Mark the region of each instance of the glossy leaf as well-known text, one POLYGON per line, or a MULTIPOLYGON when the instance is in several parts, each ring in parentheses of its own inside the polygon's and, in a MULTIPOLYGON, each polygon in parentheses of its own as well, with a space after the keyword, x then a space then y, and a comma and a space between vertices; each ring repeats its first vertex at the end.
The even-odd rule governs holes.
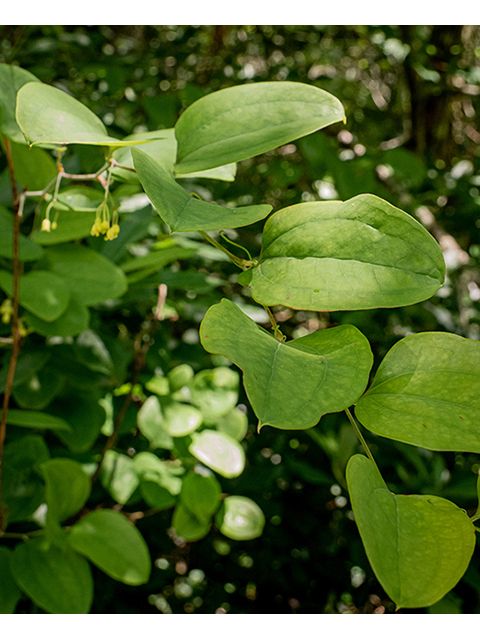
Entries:
POLYGON ((480 343, 457 335, 439 332, 426 332, 409 336, 396 343, 382 361, 371 386, 356 406, 355 413, 364 426, 376 434, 425 448, 436 450, 465 451, 480 452, 480 435, 478 427, 480 420, 480 343))
POLYGON ((269 205, 260 205, 241 207, 232 209, 200 200, 189 193, 175 181, 165 168, 144 152, 134 148, 132 153, 138 176, 145 191, 161 218, 170 228, 172 232, 182 231, 211 230, 246 226, 266 217, 273 207, 269 205))
POLYGON ((188 107, 176 123, 175 130, 178 146, 176 171, 184 173, 205 170, 232 162, 237 162, 260 154, 344 119, 345 115, 340 101, 329 93, 315 87, 300 83, 286 82, 262 82, 223 89, 205 96, 188 107))
MULTIPOLYGON (((13 259, 13 215, 5 209, 0 208, 0 257, 13 259)), ((19 257, 21 261, 28 261, 37 260, 41 257, 43 253, 42 249, 28 238, 20 234, 19 239, 19 257)))
POLYGON ((55 458, 43 463, 40 467, 46 483, 46 501, 48 509, 47 520, 51 519, 58 523, 62 522, 77 513, 84 505, 90 495, 91 487, 91 481, 78 462, 65 458, 55 458))
POLYGON ((435 496, 423 495, 394 495, 388 489, 375 465, 364 456, 354 455, 347 466, 347 480, 356 522, 369 560, 380 583, 399 608, 405 607, 414 608, 427 607, 441 599, 460 579, 467 568, 475 546, 475 535, 473 525, 465 512, 450 501, 435 496))
MULTIPOLYGON (((44 321, 50 322, 60 317, 67 308, 70 297, 69 289, 64 280, 60 277, 47 271, 36 270, 30 272, 25 275, 20 277, 19 284, 19 301, 20 305, 44 321)), ((6 271, 0 271, 0 286, 9 296, 13 295, 13 275, 6 271)))
POLYGON ((121 296, 127 289, 126 279, 122 271, 115 265, 92 249, 79 245, 72 244, 53 246, 45 249, 46 259, 52 272, 65 279, 72 293, 78 302, 84 305, 94 305, 121 296))
POLYGON ((153 448, 173 449, 173 440, 171 436, 163 427, 163 416, 159 401, 155 396, 150 396, 144 403, 137 415, 138 427, 140 431, 147 439, 153 448))
POLYGON ((40 539, 35 539, 19 545, 15 548, 12 560, 12 572, 17 583, 34 603, 49 613, 56 614, 85 614, 89 612, 93 601, 93 581, 90 567, 87 561, 69 548, 62 550, 54 546, 47 549, 43 548, 44 541, 40 539))
POLYGON ((10 614, 14 613, 17 604, 21 596, 21 592, 14 580, 11 570, 10 564, 12 555, 12 551, 2 545, 0 548, 0 614, 10 614))
POLYGON ((47 429, 55 431, 71 431, 71 428, 67 422, 59 417, 36 411, 26 411, 15 409, 10 409, 7 418, 7 422, 13 426, 37 429, 47 429))
POLYGON ((266 306, 281 305, 293 308, 323 311, 393 307, 413 304, 430 298, 443 284, 445 272, 444 260, 439 246, 422 225, 409 215, 374 195, 359 195, 345 202, 319 202, 299 204, 276 212, 266 223, 262 240, 262 251, 259 265, 239 277, 238 282, 252 287, 252 296, 258 302, 266 306))
POLYGON ((184 506, 191 512, 201 521, 209 522, 212 516, 218 508, 220 502, 221 486, 213 475, 203 475, 194 471, 188 474, 183 480, 180 499, 184 506))
POLYGON ((179 503, 175 509, 172 520, 172 524, 178 536, 183 537, 187 542, 199 540, 207 535, 211 527, 211 523, 210 520, 201 520, 184 505, 185 504, 179 503))
POLYGON ((36 146, 55 145, 84 144, 117 147, 129 145, 132 142, 124 142, 109 136, 104 124, 91 110, 67 93, 54 87, 41 83, 35 83, 29 82, 21 88, 17 95, 16 120, 28 143, 36 146))
POLYGON ((265 517, 259 506, 252 500, 246 497, 240 496, 228 496, 224 501, 222 508, 217 515, 216 520, 217 525, 222 533, 229 538, 236 540, 250 540, 258 537, 262 534, 265 523, 265 517))
POLYGON ((280 342, 267 332, 259 327, 233 303, 225 299, 220 303, 209 308, 199 329, 202 343, 207 352, 223 354, 243 370, 246 393, 259 420, 259 426, 268 425, 283 429, 306 429, 316 424, 324 414, 343 410, 355 402, 365 389, 373 359, 367 339, 354 326, 346 325, 319 331, 286 343, 280 342))
POLYGON ((202 414, 193 406, 177 402, 165 401, 162 407, 163 416, 162 427, 170 436, 178 438, 191 434, 202 424, 202 414))
POLYGON ((217 419, 233 410, 238 400, 239 376, 237 372, 227 367, 217 367, 214 369, 207 369, 203 370, 196 375, 190 387, 191 391, 191 402, 200 408, 206 423, 215 423, 217 419))
MULTIPOLYGON (((138 140, 144 140, 153 139, 153 141, 141 145, 141 150, 150 156, 165 167, 169 172, 173 174, 175 161, 177 152, 177 142, 175 136, 175 129, 164 129, 131 135, 124 138, 124 142, 130 141, 132 146, 123 148, 116 150, 113 156, 122 167, 115 167, 113 174, 130 182, 136 178, 136 174, 122 168, 125 167, 134 168, 133 160, 131 150, 136 147, 134 143, 138 140)), ((216 179, 230 182, 234 181, 236 172, 236 164, 232 163, 227 165, 204 171, 183 175, 179 173, 175 174, 179 178, 201 178, 216 179)))
POLYGON ((184 472, 184 468, 161 460, 155 455, 149 452, 141 452, 134 457, 135 470, 140 479, 140 489, 142 496, 149 506, 160 509, 167 509, 173 506, 177 501, 177 497, 182 489, 182 481, 180 477, 184 472))
POLYGON ((150 577, 151 565, 148 548, 142 536, 133 524, 123 515, 115 511, 103 509, 91 512, 72 527, 69 539, 71 547, 88 558, 95 565, 114 579, 129 585, 137 585, 146 583, 150 577))
POLYGON ((239 476, 243 471, 245 464, 245 454, 243 448, 232 438, 226 434, 207 429, 200 432, 192 434, 192 442, 189 447, 189 452, 205 465, 214 471, 227 478, 231 478, 239 476))
POLYGON ((15 118, 15 114, 17 94, 18 90, 26 83, 36 82, 40 83, 39 79, 28 71, 17 66, 0 63, 0 129, 4 135, 16 142, 25 144, 25 137, 19 128, 15 118))

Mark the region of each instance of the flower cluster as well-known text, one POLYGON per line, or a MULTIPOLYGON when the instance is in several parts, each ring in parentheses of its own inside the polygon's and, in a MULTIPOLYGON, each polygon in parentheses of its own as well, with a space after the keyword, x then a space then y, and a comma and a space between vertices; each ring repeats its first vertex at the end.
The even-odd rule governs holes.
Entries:
POLYGON ((111 218, 110 213, 110 209, 108 203, 104 200, 97 209, 94 223, 91 230, 91 235, 97 237, 102 234, 106 235, 105 240, 112 240, 116 238, 120 230, 118 223, 118 215, 115 209, 111 218))

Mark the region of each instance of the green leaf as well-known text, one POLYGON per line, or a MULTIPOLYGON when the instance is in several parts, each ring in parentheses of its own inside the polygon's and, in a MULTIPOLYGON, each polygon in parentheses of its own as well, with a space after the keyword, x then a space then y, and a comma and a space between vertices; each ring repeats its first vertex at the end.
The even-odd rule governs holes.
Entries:
POLYGON ((325 91, 302 83, 284 82, 262 82, 224 89, 205 96, 188 107, 176 123, 175 130, 178 146, 176 171, 183 173, 205 170, 232 162, 237 162, 260 154, 320 129, 345 118, 343 108, 339 100, 325 91))
POLYGON ((53 158, 47 151, 37 148, 30 148, 24 144, 19 144, 12 142, 11 148, 16 180, 23 188, 34 191, 37 190, 43 190, 56 176, 58 172, 53 158))
MULTIPOLYGON (((67 308, 70 297, 69 289, 64 280, 60 277, 47 271, 36 270, 20 277, 19 284, 19 299, 20 305, 44 321, 50 322, 60 317, 67 308)), ((13 275, 6 271, 0 271, 0 286, 9 296, 13 296, 13 275)))
POLYGON ((194 370, 190 365, 186 364, 181 364, 174 368, 169 372, 167 376, 170 387, 173 391, 179 390, 183 387, 188 385, 194 377, 194 370))
POLYGON ((220 502, 221 490, 221 486, 213 475, 204 475, 192 471, 183 480, 180 498, 181 502, 190 512, 194 514, 199 521, 206 522, 210 522, 211 518, 218 508, 220 502))
POLYGON ((252 287, 252 296, 259 303, 267 306, 282 305, 293 308, 324 311, 404 306, 428 299, 440 288, 444 281, 445 267, 440 247, 422 225, 407 214, 374 195, 359 195, 345 202, 325 202, 303 203, 276 212, 267 222, 263 233, 261 258, 258 266, 240 275, 238 282, 252 287))
POLYGON ((95 565, 114 579, 129 585, 139 585, 148 582, 151 570, 151 563, 148 548, 142 536, 132 523, 123 514, 110 510, 97 510, 89 514, 72 527, 69 539, 72 548, 84 555, 95 565))
POLYGON ((226 434, 207 429, 200 432, 192 434, 192 441, 188 449, 190 453, 205 465, 214 471, 227 478, 233 478, 239 476, 243 471, 245 464, 245 454, 243 448, 232 438, 226 434))
POLYGON ((155 396, 150 396, 143 404, 137 415, 138 427, 140 431, 147 439, 153 448, 173 449, 173 440, 171 436, 163 427, 163 417, 159 401, 155 396))
POLYGON ((248 430, 248 418, 246 414, 238 408, 234 408, 228 413, 217 419, 215 426, 217 430, 226 434, 238 441, 243 440, 248 430))
POLYGON ((21 597, 21 592, 14 580, 11 570, 10 564, 12 555, 12 550, 2 546, 0 549, 0 614, 12 614, 15 612, 16 606, 21 597))
POLYGON ((0 129, 4 135, 16 142, 25 144, 25 139, 23 134, 19 128, 15 118, 15 110, 18 90, 26 83, 39 82, 38 78, 28 71, 17 66, 0 63, 0 129))
POLYGON ((12 572, 17 583, 34 603, 49 613, 56 614, 85 614, 89 612, 93 601, 93 581, 90 567, 87 561, 68 548, 62 550, 53 546, 44 550, 44 541, 39 538, 17 546, 14 551, 12 561, 12 572))
POLYGON ((429 606, 441 599, 460 579, 467 568, 475 546, 475 535, 473 525, 465 512, 449 501, 435 496, 425 495, 395 495, 390 492, 375 465, 362 455, 354 455, 347 465, 347 481, 355 517, 366 552, 375 574, 385 590, 398 607, 417 608, 429 606))
MULTIPOLYGON (((135 168, 134 167, 131 149, 139 147, 133 143, 138 140, 144 140, 153 139, 153 141, 141 145, 141 149, 156 161, 163 165, 169 172, 173 174, 175 161, 177 152, 177 142, 175 136, 175 130, 172 128, 130 135, 124 138, 124 142, 130 141, 133 146, 120 148, 114 152, 113 157, 122 167, 114 167, 113 174, 130 182, 138 179, 135 173, 125 170, 123 167, 135 168)), ((232 163, 227 165, 204 171, 186 174, 187 175, 177 174, 177 178, 201 178, 216 179, 230 182, 234 181, 236 172, 236 164, 232 163)))
POLYGON ((135 470, 140 478, 140 489, 142 496, 149 506, 160 509, 167 509, 175 505, 177 501, 177 497, 180 493, 182 486, 182 481, 178 476, 184 473, 183 467, 179 467, 175 463, 162 461, 155 454, 148 452, 141 452, 134 457, 135 470))
POLYGON ((258 326, 233 303, 225 299, 208 310, 201 325, 200 335, 203 346, 208 352, 223 354, 243 370, 246 393, 259 420, 259 427, 269 425, 282 429, 306 429, 316 424, 324 414, 340 411, 356 402, 365 389, 373 359, 367 339, 354 326, 346 325, 319 331, 286 343, 280 342, 258 326))
POLYGON ((91 481, 78 462, 65 458, 54 458, 43 463, 40 467, 46 483, 46 501, 48 509, 47 514, 47 523, 51 520, 58 524, 74 515, 84 506, 91 492, 91 481))
POLYGON ((401 340, 389 351, 380 365, 371 386, 356 406, 355 413, 364 426, 379 435, 433 450, 462 451, 480 452, 480 434, 478 428, 480 421, 480 343, 457 335, 439 332, 426 332, 409 336, 401 340))
POLYGON ((48 429, 56 431, 71 431, 71 428, 66 421, 58 417, 35 411, 26 411, 14 409, 10 409, 8 413, 7 420, 8 424, 19 427, 22 427, 38 429, 48 429))
POLYGON ((138 176, 145 191, 164 222, 169 225, 172 232, 182 231, 211 230, 246 226, 266 217, 273 207, 269 205, 260 205, 241 207, 232 209, 200 200, 189 193, 175 181, 165 168, 148 155, 135 148, 132 152, 138 176))
POLYGON ((126 504, 133 494, 139 485, 139 479, 135 469, 134 459, 109 449, 105 455, 101 470, 101 481, 103 486, 110 494, 115 501, 121 504, 126 504))
MULTIPOLYGON (((20 354, 17 361, 17 365, 15 371, 15 375, 12 387, 22 384, 30 380, 32 375, 38 371, 48 362, 52 355, 47 350, 39 350, 27 351, 25 348, 20 354)), ((0 393, 4 392, 6 388, 6 383, 8 375, 9 363, 6 363, 0 371, 0 393)))
POLYGON ((78 301, 74 292, 72 292, 65 312, 53 321, 48 322, 30 313, 25 313, 25 318, 29 326, 35 331, 41 335, 48 337, 54 336, 67 337, 73 337, 88 329, 90 321, 90 313, 86 305, 78 301))
MULTIPOLYGON (((5 209, 0 208, 0 257, 13 259, 13 215, 5 209)), ((37 260, 41 257, 43 253, 42 249, 28 238, 20 234, 19 239, 19 259, 22 261, 30 261, 37 260)))
POLYGON ((211 527, 211 521, 199 520, 194 513, 190 512, 184 504, 180 503, 176 507, 173 515, 172 524, 178 536, 189 542, 199 540, 207 535, 211 527))
POLYGON ((47 366, 32 375, 29 380, 22 384, 15 387, 12 391, 12 395, 19 407, 23 409, 38 410, 44 410, 58 394, 64 385, 65 379, 57 369, 47 366))
POLYGON ((191 391, 191 402, 200 408, 204 418, 207 423, 215 423, 220 417, 225 415, 231 411, 235 406, 238 400, 239 374, 228 367, 218 367, 212 370, 207 369, 200 372, 196 375, 193 382, 190 387, 191 391))
POLYGON ((188 435, 195 431, 202 423, 202 414, 196 408, 186 404, 166 400, 162 404, 162 412, 163 414, 162 427, 170 436, 178 438, 188 435))
POLYGON ((252 500, 246 497, 240 496, 228 496, 224 501, 222 508, 218 513, 216 519, 216 523, 222 533, 229 538, 236 540, 250 540, 258 537, 262 534, 265 523, 265 517, 259 506, 252 500))
POLYGON ((109 136, 104 124, 90 109, 65 92, 46 84, 29 82, 18 91, 17 99, 16 120, 28 143, 35 146, 78 144, 100 145, 104 146, 115 147, 130 145, 130 141, 124 142, 109 136))
POLYGON ((93 445, 99 435, 106 418, 106 414, 105 410, 99 403, 96 396, 92 392, 83 394, 77 390, 71 391, 56 400, 49 410, 59 417, 65 420, 71 428, 71 432, 57 432, 56 435, 74 453, 83 453, 89 450, 93 445))
POLYGON ((95 218, 95 212, 69 211, 59 211, 57 221, 57 228, 49 232, 40 230, 36 231, 32 234, 32 240, 41 245, 48 245, 64 243, 83 238, 89 237, 95 218))
POLYGON ((126 278, 121 269, 93 250, 83 246, 70 244, 53 246, 44 251, 51 271, 64 278, 77 301, 84 305, 93 305, 122 296, 127 288, 126 278))

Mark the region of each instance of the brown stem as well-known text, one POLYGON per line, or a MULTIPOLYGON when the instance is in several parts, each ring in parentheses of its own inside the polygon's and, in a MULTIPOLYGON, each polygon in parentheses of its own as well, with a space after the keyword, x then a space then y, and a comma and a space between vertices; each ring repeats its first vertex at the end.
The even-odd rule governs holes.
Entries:
POLYGON ((12 335, 13 339, 12 350, 8 372, 0 422, 0 531, 3 531, 4 517, 4 510, 1 503, 3 460, 3 455, 9 403, 15 372, 16 365, 20 348, 20 334, 18 317, 19 295, 19 285, 20 271, 21 267, 19 257, 19 241, 21 210, 21 197, 18 192, 11 149, 10 141, 6 136, 4 140, 13 198, 14 219, 13 236, 13 301, 12 324, 12 335))

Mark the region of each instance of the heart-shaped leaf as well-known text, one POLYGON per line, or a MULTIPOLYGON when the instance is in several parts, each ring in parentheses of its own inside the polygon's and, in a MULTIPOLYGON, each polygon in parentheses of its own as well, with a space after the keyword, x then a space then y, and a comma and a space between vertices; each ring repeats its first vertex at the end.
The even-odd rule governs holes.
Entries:
POLYGON ((46 611, 53 614, 88 614, 93 600, 93 581, 90 567, 87 561, 69 548, 62 550, 56 547, 44 548, 44 540, 36 539, 19 545, 15 548, 11 564, 12 572, 17 583, 33 602, 46 611))
POLYGON ((229 538, 236 540, 250 540, 258 537, 262 534, 265 523, 265 517, 259 506, 252 500, 246 497, 240 496, 228 496, 224 501, 221 509, 218 513, 216 519, 216 523, 222 533, 229 538))
POLYGON ((173 232, 180 231, 211 230, 240 227, 249 225, 266 217, 273 207, 269 205, 259 205, 243 207, 232 209, 200 200, 190 194, 178 184, 168 172, 153 158, 139 149, 133 149, 132 153, 138 176, 145 191, 160 216, 173 232))
POLYGON ((0 63, 0 129, 3 134, 12 140, 19 143, 25 144, 25 139, 23 134, 19 128, 15 118, 15 113, 17 93, 20 88, 27 83, 40 82, 33 74, 28 71, 17 66, 0 63))
POLYGON ((28 82, 17 93, 16 120, 28 143, 33 146, 43 146, 77 144, 82 144, 108 146, 113 148, 131 145, 130 141, 125 142, 109 136, 104 124, 90 109, 67 93, 56 88, 42 83, 28 82))
POLYGON ((269 425, 282 429, 306 429, 316 424, 324 414, 343 410, 354 403, 366 388, 373 359, 368 341, 355 327, 347 325, 319 331, 286 343, 280 342, 267 332, 259 327, 233 303, 225 299, 208 310, 201 325, 200 334, 203 346, 208 352, 221 354, 233 361, 244 373, 244 384, 248 398, 259 420, 259 426, 269 425))
POLYGON ((395 495, 390 492, 374 463, 361 455, 354 455, 347 465, 347 481, 356 522, 369 560, 380 583, 399 608, 406 607, 412 608, 427 607, 441 599, 457 583, 467 568, 475 546, 474 526, 465 512, 450 501, 435 496, 423 495, 395 495))
POLYGON ((188 107, 176 123, 175 130, 178 146, 176 172, 186 173, 200 171, 243 160, 260 154, 334 123, 344 120, 344 110, 339 100, 330 94, 316 87, 294 82, 263 82, 227 88, 205 96, 188 107))
POLYGON ((389 351, 380 365, 371 386, 356 406, 355 413, 364 426, 376 434, 425 448, 436 450, 480 452, 480 342, 452 334, 440 332, 426 332, 409 336, 401 340, 389 351))
POLYGON ((148 548, 143 538, 136 527, 123 515, 113 510, 104 509, 91 512, 72 527, 69 539, 72 548, 84 555, 103 571, 114 579, 129 585, 137 585, 147 583, 151 570, 151 564, 148 548))
POLYGON ((443 285, 445 269, 442 253, 437 243, 418 221, 374 195, 359 195, 345 202, 325 202, 303 203, 276 212, 267 222, 263 233, 261 258, 258 266, 240 275, 238 282, 252 287, 252 296, 258 302, 266 306, 281 305, 297 309, 328 310, 366 309, 381 307, 393 307, 413 304, 431 297, 443 285))

